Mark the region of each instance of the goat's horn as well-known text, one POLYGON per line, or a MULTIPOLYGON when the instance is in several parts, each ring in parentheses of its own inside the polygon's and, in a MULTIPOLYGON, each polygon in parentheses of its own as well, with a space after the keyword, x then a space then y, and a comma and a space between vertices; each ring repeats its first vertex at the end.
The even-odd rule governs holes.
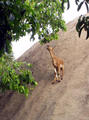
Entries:
POLYGON ((47 45, 47 49, 49 46, 50 45, 47 45))
POLYGON ((54 49, 56 46, 53 47, 53 48, 54 49))

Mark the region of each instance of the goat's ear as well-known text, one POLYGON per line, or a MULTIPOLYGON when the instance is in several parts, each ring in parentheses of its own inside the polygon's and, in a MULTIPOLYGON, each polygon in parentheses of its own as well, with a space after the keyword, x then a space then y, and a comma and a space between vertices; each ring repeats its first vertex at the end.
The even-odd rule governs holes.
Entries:
POLYGON ((46 47, 48 50, 49 45, 47 45, 46 47))

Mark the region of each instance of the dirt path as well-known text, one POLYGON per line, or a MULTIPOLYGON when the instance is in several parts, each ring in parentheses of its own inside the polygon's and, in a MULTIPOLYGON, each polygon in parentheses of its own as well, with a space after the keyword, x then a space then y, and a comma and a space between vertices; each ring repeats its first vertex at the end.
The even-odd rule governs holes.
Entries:
POLYGON ((89 120, 89 39, 87 42, 85 39, 85 34, 82 35, 82 39, 79 39, 75 29, 76 20, 72 22, 68 24, 68 29, 66 33, 60 32, 59 34, 60 38, 59 41, 53 41, 49 44, 53 46, 55 46, 56 44, 55 53, 56 55, 64 59, 65 67, 64 79, 62 82, 52 85, 51 82, 53 79, 53 68, 51 62, 51 58, 47 50, 46 49, 46 45, 42 46, 41 47, 38 43, 32 48, 25 53, 19 60, 24 61, 30 62, 34 65, 32 70, 35 77, 39 84, 29 97, 30 98, 25 98, 24 96, 14 93, 9 93, 9 92, 2 96, 1 94, 0 99, 0 120, 89 120))

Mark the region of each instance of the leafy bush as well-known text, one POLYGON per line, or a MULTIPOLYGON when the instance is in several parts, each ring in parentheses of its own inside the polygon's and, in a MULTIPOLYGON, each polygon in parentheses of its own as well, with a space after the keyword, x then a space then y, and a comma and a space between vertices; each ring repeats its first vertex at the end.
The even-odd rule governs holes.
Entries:
POLYGON ((14 61, 12 60, 10 55, 2 55, 4 56, 0 57, 0 89, 2 92, 6 90, 11 90, 16 91, 25 95, 26 96, 28 96, 29 92, 29 89, 28 84, 32 85, 30 87, 30 91, 35 85, 36 87, 37 83, 34 79, 30 70, 28 69, 31 68, 31 64, 27 64, 24 62, 25 63, 21 62, 14 61))

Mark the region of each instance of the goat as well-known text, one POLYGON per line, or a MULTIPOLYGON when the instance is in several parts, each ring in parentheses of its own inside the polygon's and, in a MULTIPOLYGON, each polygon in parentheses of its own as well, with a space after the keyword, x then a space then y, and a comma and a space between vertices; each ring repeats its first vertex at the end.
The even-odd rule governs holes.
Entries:
POLYGON ((51 46, 47 45, 47 50, 48 50, 50 54, 52 59, 52 63, 54 67, 54 74, 55 76, 53 81, 52 82, 53 85, 56 81, 60 82, 60 78, 62 81, 64 74, 64 61, 59 58, 56 56, 55 55, 53 51, 55 47, 53 49, 51 46))

